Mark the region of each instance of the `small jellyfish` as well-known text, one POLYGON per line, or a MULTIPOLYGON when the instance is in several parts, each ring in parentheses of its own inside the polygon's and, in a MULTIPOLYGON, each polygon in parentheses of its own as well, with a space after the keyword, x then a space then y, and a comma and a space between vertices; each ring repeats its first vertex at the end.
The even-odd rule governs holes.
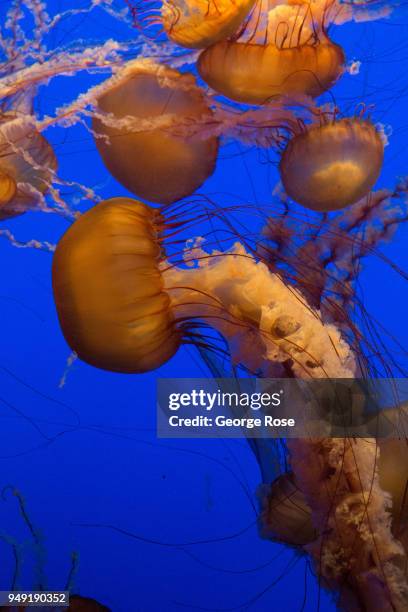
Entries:
POLYGON ((0 219, 12 217, 34 208, 39 202, 42 196, 49 189, 53 175, 57 168, 57 161, 51 145, 34 127, 30 121, 7 113, 0 118, 0 219))
POLYGON ((303 547, 316 539, 318 534, 313 526, 311 511, 302 492, 296 485, 293 473, 285 473, 278 477, 270 486, 264 485, 260 487, 259 494, 261 505, 261 512, 259 522, 260 536, 266 539, 272 539, 294 547, 303 547))
POLYGON ((377 439, 379 449, 378 470, 379 479, 381 488, 391 495, 392 504, 390 511, 392 518, 392 531, 408 552, 408 501, 407 497, 408 479, 408 445, 407 440, 408 416, 407 404, 402 404, 397 407, 379 411, 368 422, 366 426, 370 436, 384 436, 377 439))
POLYGON ((99 368, 123 373, 140 373, 155 369, 172 357, 178 349, 181 340, 170 306, 170 298, 164 290, 159 264, 161 256, 160 226, 161 218, 157 211, 142 203, 126 198, 115 198, 99 204, 80 217, 63 236, 57 247, 53 262, 53 287, 56 306, 63 334, 71 348, 86 362, 99 368))
POLYGON ((317 97, 332 86, 343 72, 345 60, 342 48, 330 40, 325 30, 323 16, 312 10, 310 3, 299 2, 276 6, 276 1, 269 0, 267 4, 268 8, 263 10, 265 2, 259 4, 252 14, 243 32, 238 38, 216 43, 201 53, 197 64, 200 75, 214 90, 233 100, 249 104, 263 104, 278 96, 289 95, 306 95, 317 97))
POLYGON ((185 125, 212 118, 212 112, 191 74, 182 74, 170 68, 146 62, 135 62, 128 66, 122 77, 98 99, 98 107, 105 115, 97 114, 92 125, 97 135, 96 144, 104 162, 109 171, 124 187, 137 196, 155 203, 168 204, 190 195, 214 172, 218 151, 218 138, 212 137, 207 139, 173 132, 174 125, 185 125))
POLYGON ((384 146, 380 135, 376 129, 369 121, 354 118, 341 120, 321 126, 314 126, 291 139, 281 158, 279 169, 282 182, 287 193, 292 199, 306 207, 320 212, 338 210, 356 202, 368 194, 380 175, 384 153, 384 146))
POLYGON ((393 532, 403 543, 408 551, 408 509, 407 505, 408 469, 408 449, 407 440, 404 436, 403 438, 386 438, 378 440, 380 451, 378 466, 380 484, 383 490, 387 491, 392 496, 392 504, 391 511, 393 519, 393 532))
POLYGON ((186 0, 164 0, 161 10, 161 15, 163 26, 169 38, 179 45, 189 48, 205 48, 232 35, 242 23, 254 5, 256 0, 186 0))

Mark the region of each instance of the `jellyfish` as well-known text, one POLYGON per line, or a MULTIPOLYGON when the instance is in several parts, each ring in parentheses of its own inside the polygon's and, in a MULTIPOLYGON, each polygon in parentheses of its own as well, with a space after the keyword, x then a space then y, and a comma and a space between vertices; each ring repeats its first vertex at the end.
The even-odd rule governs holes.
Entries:
POLYGON ((200 319, 219 332, 227 341, 234 362, 243 364, 251 371, 262 371, 267 375, 272 364, 293 360, 294 371, 305 377, 338 373, 348 377, 354 360, 336 328, 323 322, 317 313, 305 309, 302 304, 302 297, 285 285, 278 275, 271 273, 263 263, 258 261, 239 242, 230 251, 210 253, 194 247, 193 252, 201 261, 199 269, 173 265, 165 259, 161 234, 167 225, 164 215, 144 204, 125 198, 115 198, 95 206, 77 220, 58 243, 53 262, 53 287, 56 306, 62 331, 70 347, 86 362, 100 368, 119 372, 138 373, 157 368, 176 353, 182 340, 189 337, 189 325, 200 319))
MULTIPOLYGON (((266 255, 258 263, 240 246, 234 253, 206 253, 197 247, 193 255, 199 258, 198 268, 187 270, 174 267, 163 275, 175 308, 184 317, 193 311, 219 330, 228 341, 233 363, 243 363, 259 376, 271 376, 273 362, 282 364, 279 376, 302 378, 353 378, 367 375, 359 349, 362 334, 353 327, 351 320, 340 317, 341 326, 327 324, 341 310, 335 300, 339 287, 320 295, 319 306, 314 310, 308 298, 319 273, 325 276, 328 284, 334 281, 331 271, 325 269, 320 256, 343 269, 340 278, 345 297, 349 294, 345 285, 352 282, 358 272, 360 259, 375 245, 389 235, 386 228, 392 215, 394 225, 398 217, 396 201, 386 201, 402 189, 401 213, 406 215, 403 185, 394 190, 375 194, 369 203, 359 203, 319 228, 320 236, 312 226, 303 246, 297 243, 301 237, 284 226, 291 221, 291 207, 287 207, 282 221, 275 219, 277 249, 271 255, 269 268, 264 267, 266 255), (273 274, 280 256, 282 263, 279 274, 273 274), (368 235, 366 244, 355 231, 368 235), (310 269, 310 277, 302 273, 303 267, 310 269), (328 358, 330 341, 335 352, 328 358), (325 301, 330 307, 322 314, 325 301), (351 339, 354 333, 358 338, 353 345, 351 339), (293 250, 293 264, 289 258, 293 250)), ((406 538, 406 473, 407 447, 404 431, 399 440, 376 440, 370 428, 363 439, 339 438, 290 439, 286 441, 287 454, 282 472, 269 486, 262 488, 261 535, 286 544, 312 557, 319 583, 334 593, 341 609, 406 610, 408 593, 404 569, 407 561, 406 538)), ((353 311, 357 308, 355 293, 353 311)))
POLYGON ((168 204, 192 194, 214 171, 218 149, 218 138, 185 137, 170 130, 176 124, 206 121, 211 121, 212 113, 192 75, 150 62, 135 62, 127 66, 122 75, 98 100, 98 111, 93 123, 97 147, 108 170, 120 183, 137 196, 155 203, 168 204))
POLYGON ((83 360, 97 367, 117 372, 138 373, 157 368, 171 357, 177 350, 180 344, 180 338, 170 306, 170 299, 164 289, 159 264, 161 253, 160 229, 161 223, 159 213, 145 204, 125 198, 115 198, 99 204, 80 217, 66 233, 58 244, 53 262, 53 286, 55 301, 62 330, 69 345, 83 360))
MULTIPOLYGON (((378 415, 368 421, 361 438, 341 437, 320 437, 287 440, 285 463, 270 485, 262 488, 261 535, 287 544, 311 556, 319 583, 332 592, 340 609, 403 610, 407 609, 408 593, 405 570, 407 559, 406 536, 406 420, 393 418, 388 409, 383 415, 399 427, 389 439, 378 438, 378 415), (301 527, 315 528, 316 537, 311 541, 296 542, 291 531, 301 527), (278 511, 282 519, 278 528, 268 517, 275 517, 278 511), (289 500, 282 500, 281 491, 286 491, 289 500), (297 509, 288 501, 297 500, 297 509)), ((390 214, 397 222, 399 206, 402 215, 407 215, 403 183, 394 190, 377 192, 365 201, 361 201, 319 227, 318 234, 313 226, 303 238, 290 232, 293 211, 289 203, 282 220, 270 219, 271 241, 279 244, 268 253, 266 248, 262 256, 291 283, 306 296, 308 305, 314 304, 325 320, 338 321, 336 327, 344 332, 343 338, 356 358, 348 374, 353 378, 369 378, 371 373, 378 377, 378 373, 370 359, 362 357, 361 348, 366 342, 366 353, 371 354, 372 346, 353 322, 364 306, 360 304, 353 286, 361 266, 360 262, 370 249, 389 237, 388 228, 390 214), (285 251, 285 239, 292 247, 285 251), (292 259, 290 251, 296 243, 292 259)), ((304 377, 299 370, 295 377, 304 377)), ((333 378, 343 378, 338 372, 333 378)))
POLYGON ((407 503, 408 467, 408 458, 407 431, 408 421, 407 404, 404 403, 394 408, 387 408, 377 411, 368 421, 366 427, 370 434, 377 437, 377 441, 379 453, 378 464, 379 481, 382 489, 390 494, 392 502, 390 510, 392 518, 392 526, 393 532, 408 553, 408 510, 407 503))
POLYGON ((405 610, 408 598, 404 568, 406 564, 406 538, 407 522, 405 497, 407 481, 406 470, 401 468, 407 464, 406 439, 345 438, 289 439, 291 469, 286 470, 269 485, 261 485, 259 492, 261 507, 259 523, 261 537, 293 547, 298 553, 311 555, 315 562, 315 570, 321 584, 335 595, 338 608, 346 610, 405 610))
POLYGON ((180 45, 189 48, 205 48, 219 41, 227 38, 235 32, 244 20, 254 5, 256 0, 187 0, 164 0, 161 9, 161 18, 164 29, 171 40, 180 45))
MULTIPOLYGON (((334 410, 340 410, 339 414, 354 414, 350 422, 365 439, 363 443, 378 447, 377 463, 379 491, 386 491, 385 495, 391 494, 392 502, 389 506, 392 519, 392 535, 400 540, 406 528, 406 513, 404 497, 407 481, 406 471, 397 467, 407 465, 408 453, 405 439, 394 437, 371 439, 368 436, 389 434, 392 427, 392 436, 403 431, 397 427, 397 412, 400 416, 401 410, 383 410, 373 418, 365 412, 367 396, 356 394, 345 393, 342 400, 339 392, 345 381, 341 381, 340 388, 331 380, 329 394, 333 393, 331 408, 323 404, 321 393, 326 394, 329 387, 325 385, 313 386, 313 393, 319 395, 316 406, 322 419, 326 418, 333 424, 334 410)), ((319 531, 314 522, 317 516, 312 516, 311 502, 307 500, 302 488, 304 471, 300 474, 300 487, 291 468, 287 468, 284 472, 274 479, 271 484, 262 484, 258 491, 260 506, 259 528, 261 537, 279 542, 305 552, 308 546, 319 539, 319 531)), ((350 481, 345 491, 341 483, 338 492, 339 501, 344 494, 344 499, 339 504, 340 508, 347 496, 353 497, 358 507, 360 493, 353 478, 358 478, 357 473, 355 477, 346 476, 350 481), (354 486, 356 490, 351 496, 349 488, 354 486)), ((329 447, 328 441, 314 439, 315 449, 325 446, 329 447)), ((310 465, 310 471, 317 469, 317 465, 310 465)), ((352 444, 351 440, 344 440, 344 445, 352 444)), ((343 391, 351 390, 351 387, 344 386, 343 391)), ((339 526, 338 537, 343 537, 339 526)), ((341 440, 336 440, 334 444, 340 444, 341 440)), ((354 469, 358 470, 360 466, 356 465, 354 469)), ((320 478, 325 478, 320 471, 320 478)), ((300 442, 294 441, 295 446, 300 442)), ((342 419, 338 422, 344 423, 342 419)))
POLYGON ((406 494, 407 489, 408 459, 408 453, 407 442, 405 437, 406 433, 398 438, 386 438, 378 440, 379 450, 379 476, 381 488, 391 494, 392 502, 391 510, 392 516, 392 523, 393 531, 398 539, 403 545, 408 554, 408 518, 406 494))
POLYGON ((317 539, 317 534, 312 522, 311 512, 303 494, 296 484, 293 473, 289 472, 277 477, 272 484, 261 486, 258 492, 261 509, 259 520, 260 535, 265 539, 271 539, 299 549, 317 539))
POLYGON ((384 153, 384 145, 380 135, 373 124, 368 121, 355 118, 353 119, 343 119, 320 126, 313 126, 291 139, 282 155, 279 167, 282 183, 288 195, 297 202, 308 208, 322 212, 340 209, 356 202, 368 194, 380 175, 384 153))
POLYGON ((268 0, 258 3, 244 29, 238 36, 230 40, 218 42, 202 52, 197 63, 198 70, 203 80, 217 92, 233 100, 249 104, 263 104, 278 96, 291 95, 305 95, 317 97, 332 86, 343 73, 345 58, 342 48, 330 40, 327 34, 324 18, 324 8, 312 6, 311 2, 276 2, 276 0, 268 0))
POLYGON ((57 161, 51 145, 35 128, 30 119, 6 113, 0 120, 0 219, 16 216, 38 205, 49 188, 54 174, 57 168, 57 161))

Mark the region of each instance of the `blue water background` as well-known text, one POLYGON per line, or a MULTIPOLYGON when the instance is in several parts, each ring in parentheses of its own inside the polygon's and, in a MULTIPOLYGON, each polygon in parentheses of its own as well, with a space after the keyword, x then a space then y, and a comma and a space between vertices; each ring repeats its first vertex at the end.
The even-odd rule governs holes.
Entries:
MULTIPOLYGON (((116 612, 154 612, 203 609, 268 611, 335 610, 329 596, 318 588, 305 560, 292 551, 258 538, 256 525, 256 490, 260 482, 259 468, 245 441, 202 440, 158 441, 155 435, 155 386, 157 377, 190 377, 207 375, 193 348, 182 348, 174 359, 155 372, 138 376, 125 376, 99 371, 79 362, 72 366, 64 389, 57 388, 70 352, 59 330, 51 290, 51 255, 40 251, 13 248, 5 239, 0 241, 1 280, 0 299, 1 326, 0 361, 0 487, 11 484, 23 494, 30 520, 41 531, 42 543, 30 545, 30 534, 19 513, 16 499, 8 491, 0 502, 0 533, 24 545, 20 553, 22 565, 21 587, 33 587, 43 561, 48 588, 59 589, 65 586, 74 550, 80 555, 74 590, 99 600, 116 612)), ((348 24, 332 31, 335 40, 344 45, 348 58, 363 62, 359 76, 345 76, 332 92, 341 109, 352 114, 360 102, 373 106, 373 119, 393 126, 380 186, 393 188, 397 178, 408 173, 407 155, 408 15, 401 13, 386 21, 364 24, 348 24)), ((278 179, 276 165, 265 162, 264 154, 230 141, 223 146, 216 171, 200 191, 219 203, 237 199, 256 204, 271 203, 271 192, 278 179)), ((406 347, 408 343, 406 320, 408 285, 382 261, 371 256, 361 276, 360 287, 367 309, 406 347)), ((127 193, 109 177, 95 149, 91 135, 80 125, 69 130, 51 129, 47 134, 59 157, 61 177, 97 187, 106 198, 127 193)), ((128 29, 98 12, 73 20, 59 29, 52 44, 78 39, 127 38, 128 29)), ((57 216, 31 213, 3 224, 22 240, 33 238, 56 242, 69 223, 57 216)), ((42 114, 99 80, 83 73, 75 78, 60 78, 40 90, 36 109, 42 114)), ((408 270, 408 226, 401 226, 392 243, 383 248, 384 254, 408 270)), ((12 546, 0 539, 0 589, 10 588, 14 566, 12 546)), ((57 13, 65 3, 53 1, 49 6, 57 13)))

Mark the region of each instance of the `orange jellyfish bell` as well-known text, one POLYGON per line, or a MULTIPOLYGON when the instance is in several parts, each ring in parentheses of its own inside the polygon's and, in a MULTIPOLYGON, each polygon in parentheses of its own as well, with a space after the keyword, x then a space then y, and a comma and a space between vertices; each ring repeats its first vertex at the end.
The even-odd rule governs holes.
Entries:
POLYGON ((203 138, 193 135, 182 135, 183 126, 206 119, 211 120, 212 112, 208 106, 202 93, 191 74, 182 74, 173 69, 148 62, 135 61, 126 68, 123 75, 98 100, 99 110, 108 114, 105 119, 100 115, 94 119, 93 126, 97 135, 96 144, 104 162, 109 171, 120 183, 137 196, 156 203, 169 204, 192 194, 214 171, 218 150, 218 141, 217 137, 203 138), (114 124, 122 119, 124 123, 122 128, 114 124), (126 121, 133 118, 132 128, 126 121), (176 133, 172 130, 178 126, 181 132, 176 133), (114 117, 113 123, 108 117, 114 117))
POLYGON ((157 211, 142 203, 126 198, 114 198, 97 205, 79 218, 66 233, 58 244, 53 261, 53 291, 59 319, 63 333, 69 345, 85 362, 102 369, 127 373, 139 373, 156 369, 176 353, 181 341, 170 306, 170 298, 164 290, 159 264, 161 256, 161 246, 159 233, 160 217, 157 211))
POLYGON ((305 95, 317 97, 332 86, 342 73, 345 60, 342 48, 329 39, 323 27, 323 17, 317 9, 312 11, 310 4, 302 2, 286 4, 278 3, 274 0, 263 0, 257 5, 242 35, 235 40, 222 41, 213 45, 201 53, 197 64, 200 75, 215 91, 233 100, 249 104, 264 104, 276 97, 287 95, 305 95))
POLYGON ((176 43, 187 48, 205 48, 232 35, 238 28, 244 20, 257 0, 165 0, 162 5, 161 14, 163 26, 167 34, 176 43))
POLYGON ((321 126, 315 126, 296 136, 290 141, 282 156, 279 167, 282 183, 287 193, 292 199, 306 207, 320 212, 338 210, 356 202, 368 194, 378 178, 382 167, 384 152, 383 142, 375 127, 368 121, 355 118, 341 120, 321 126))
POLYGON ((57 161, 51 145, 35 128, 30 120, 10 114, 3 115, 0 119, 0 219, 16 216, 36 207, 43 194, 47 192, 52 181, 53 175, 57 168, 57 161))

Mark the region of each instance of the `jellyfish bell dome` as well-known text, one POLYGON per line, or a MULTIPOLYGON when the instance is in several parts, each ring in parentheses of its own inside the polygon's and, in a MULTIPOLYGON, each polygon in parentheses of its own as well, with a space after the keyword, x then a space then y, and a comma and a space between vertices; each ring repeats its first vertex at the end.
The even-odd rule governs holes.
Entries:
POLYGON ((36 207, 43 194, 47 192, 52 181, 53 175, 57 169, 57 161, 53 149, 46 139, 35 128, 31 120, 23 117, 8 113, 0 117, 0 219, 16 216, 36 207))
POLYGON ((356 202, 368 194, 379 177, 383 163, 384 147, 381 137, 374 125, 367 121, 355 118, 353 119, 344 119, 322 126, 314 126, 291 139, 281 158, 279 169, 282 182, 287 193, 293 200, 306 207, 321 212, 338 210, 356 202))
POLYGON ((313 525, 311 511, 302 492, 298 487, 292 471, 281 475, 273 481, 271 485, 264 485, 260 487, 258 494, 261 504, 261 512, 259 522, 260 536, 266 539, 271 539, 295 547, 303 547, 316 539, 317 533, 313 525))
POLYGON ((332 86, 342 74, 345 62, 345 58, 342 48, 330 40, 310 7, 309 3, 302 2, 286 4, 278 3, 274 0, 260 2, 260 10, 254 10, 243 34, 236 39, 218 42, 202 52, 197 63, 199 73, 205 82, 217 92, 235 101, 250 104, 264 104, 277 97, 288 95, 305 95, 317 97, 332 86), (262 6, 264 11, 260 13, 262 6))
POLYGON ((96 145, 108 170, 124 187, 137 196, 155 203, 168 204, 192 194, 214 172, 218 150, 218 138, 183 134, 183 127, 212 118, 212 112, 191 74, 181 73, 170 68, 147 61, 136 61, 128 65, 121 77, 115 80, 112 86, 103 93, 98 101, 98 109, 106 114, 104 119, 100 114, 94 118, 93 127, 97 135, 96 145), (127 119, 133 120, 132 125, 128 125, 127 119), (115 125, 122 120, 121 127, 115 125), (173 131, 179 125, 179 132, 173 131))
POLYGON ((159 234, 160 216, 157 211, 142 203, 126 198, 113 198, 97 205, 77 219, 60 241, 56 249, 53 262, 53 290, 58 315, 62 331, 70 347, 88 364, 107 370, 128 373, 140 373, 155 369, 172 357, 178 349, 181 340, 170 306, 170 298, 164 290, 162 277, 159 267, 162 252, 159 234))
POLYGON ((236 42, 220 42, 203 52, 198 59, 198 70, 204 81, 219 93, 235 101, 255 105, 264 104, 279 96, 290 95, 306 95, 317 97, 327 90, 335 83, 342 71, 344 56, 340 47, 328 40, 317 47, 306 45, 290 49, 281 49, 273 45, 244 44, 236 42))
POLYGON ((162 5, 161 14, 163 26, 169 38, 179 45, 189 48, 205 48, 232 35, 239 27, 255 4, 256 0, 165 0, 162 5))

